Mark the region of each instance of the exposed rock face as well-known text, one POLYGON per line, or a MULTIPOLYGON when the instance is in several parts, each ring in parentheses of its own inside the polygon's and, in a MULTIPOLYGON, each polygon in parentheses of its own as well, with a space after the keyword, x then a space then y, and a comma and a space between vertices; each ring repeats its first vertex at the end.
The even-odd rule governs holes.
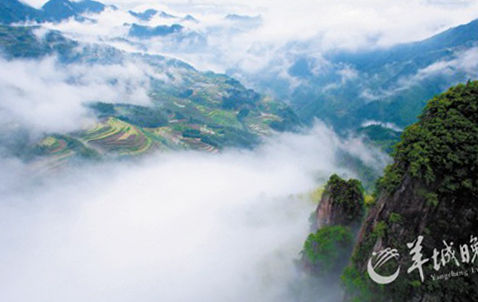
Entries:
POLYGON ((330 178, 326 186, 316 212, 317 223, 317 227, 339 225, 352 227, 359 225, 363 212, 364 199, 360 181, 353 179, 346 181, 334 174, 330 178))
POLYGON ((383 178, 378 182, 379 192, 375 206, 371 209, 359 233, 358 241, 355 247, 351 265, 344 272, 343 279, 348 292, 345 301, 478 301, 478 273, 472 274, 472 267, 478 266, 478 258, 474 260, 463 258, 460 246, 467 245, 470 253, 474 235, 478 236, 478 82, 473 82, 466 85, 460 85, 437 97, 430 101, 421 117, 419 122, 406 129, 397 148, 394 164, 388 167, 383 178), (397 279, 389 284, 381 286, 371 280, 367 272, 367 264, 373 252, 381 251, 386 248, 398 249, 399 257, 382 267, 381 275, 390 276, 400 267, 401 271, 397 279), (423 239, 421 252, 423 261, 422 272, 412 266, 416 261, 410 253, 420 235, 423 239), (433 280, 432 275, 448 274, 453 271, 468 271, 468 276, 459 276, 443 280, 433 280), (456 258, 443 256, 442 250, 446 248, 445 243, 450 246, 456 258), (437 252, 434 258, 434 248, 437 252))
POLYGON ((316 211, 316 225, 313 226, 314 232, 307 237, 302 253, 302 263, 306 271, 315 276, 331 278, 338 277, 347 263, 353 247, 354 237, 354 232, 360 224, 360 221, 363 215, 363 206, 364 200, 362 186, 358 180, 352 179, 346 181, 334 174, 330 178, 326 186, 319 205, 316 211))

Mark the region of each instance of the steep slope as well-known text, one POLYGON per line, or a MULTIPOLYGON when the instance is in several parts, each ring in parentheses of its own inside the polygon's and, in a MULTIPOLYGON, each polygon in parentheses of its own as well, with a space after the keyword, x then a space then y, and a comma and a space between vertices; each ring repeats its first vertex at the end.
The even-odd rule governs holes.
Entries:
POLYGON ((30 21, 43 22, 49 21, 52 22, 58 22, 73 17, 77 18, 77 20, 82 20, 81 15, 87 13, 101 13, 106 7, 105 5, 99 2, 90 0, 74 1, 64 0, 50 0, 43 5, 41 9, 36 9, 17 0, 3 0, 0 4, 0 23, 7 24, 30 21))
POLYGON ((348 64, 353 64, 358 70, 374 72, 383 68, 384 65, 397 63, 410 62, 410 64, 404 72, 413 73, 419 69, 427 66, 432 63, 437 61, 451 53, 453 48, 466 48, 474 45, 478 38, 477 34, 478 28, 478 19, 472 22, 452 28, 422 41, 394 46, 388 49, 380 49, 375 51, 351 53, 344 52, 329 55, 330 59, 348 64))
POLYGON ((132 24, 129 31, 128 35, 132 37, 143 38, 150 38, 156 36, 165 36, 180 32, 184 27, 178 24, 174 24, 170 26, 166 25, 161 25, 153 27, 140 25, 136 24, 132 24))
POLYGON ((35 58, 56 53, 67 60, 68 55, 72 52, 73 48, 78 46, 77 42, 65 39, 59 32, 48 32, 42 39, 37 39, 33 31, 39 27, 17 27, 0 25, 0 44, 1 54, 8 59, 21 58, 35 58))
POLYGON ((330 225, 357 226, 356 224, 361 220, 363 213, 363 205, 364 203, 363 190, 359 181, 355 179, 351 179, 346 181, 335 174, 329 178, 316 211, 316 218, 318 225, 318 227, 330 225))
POLYGON ((128 11, 129 13, 130 14, 135 17, 142 21, 150 21, 153 17, 159 13, 160 12, 154 9, 148 9, 142 12, 128 11))
POLYGON ((364 125, 356 130, 357 134, 362 137, 370 144, 375 146, 379 148, 388 154, 392 153, 394 145, 399 142, 400 138, 401 131, 398 129, 392 129, 382 124, 371 124, 369 125, 364 125))
POLYGON ((123 52, 108 46, 82 44, 63 38, 59 32, 50 32, 39 40, 33 33, 34 28, 0 26, 0 48, 9 59, 24 58, 37 59, 47 56, 55 55, 58 59, 58 64, 96 66, 120 65, 133 62, 144 64, 150 68, 148 97, 151 101, 151 105, 135 105, 119 100, 114 103, 108 103, 95 99, 86 104, 90 112, 97 117, 98 124, 92 129, 81 129, 72 133, 48 133, 37 145, 10 144, 16 147, 11 153, 22 154, 24 158, 30 159, 45 156, 53 156, 61 159, 78 156, 87 157, 137 155, 156 150, 187 149, 205 150, 213 152, 229 146, 252 148, 262 137, 276 131, 291 130, 299 124, 298 118, 286 105, 245 87, 238 81, 225 75, 198 71, 191 66, 181 61, 164 57, 123 52))
POLYGON ((0 3, 0 23, 8 24, 16 22, 22 22, 31 20, 32 21, 37 21, 41 19, 42 15, 41 11, 35 9, 17 0, 2 0, 0 3))
POLYGON ((272 64, 259 72, 249 75, 263 89, 275 91, 280 98, 289 99, 292 107, 304 121, 311 121, 316 117, 332 125, 338 130, 358 129, 366 121, 376 121, 386 123, 392 123, 401 128, 409 125, 415 121, 425 105, 427 100, 451 86, 477 77, 478 68, 476 55, 478 51, 478 19, 467 24, 453 28, 422 41, 373 50, 362 49, 353 52, 349 51, 332 50, 323 54, 310 53, 309 49, 314 49, 314 41, 297 42, 291 43, 280 50, 272 64), (287 77, 277 78, 277 66, 286 69, 287 77))
POLYGON ((334 283, 347 263, 351 253, 353 245, 353 239, 363 215, 364 203, 363 189, 359 181, 354 179, 345 180, 334 174, 329 179, 325 187, 319 204, 314 214, 313 232, 308 236, 303 248, 302 253, 301 262, 306 271, 315 276, 326 278, 328 282, 334 283))
POLYGON ((362 227, 352 260, 343 277, 348 290, 348 301, 474 301, 478 299, 478 276, 472 269, 476 265, 478 217, 478 82, 470 82, 465 85, 459 85, 432 99, 427 105, 418 122, 405 130, 396 151, 393 164, 386 169, 384 177, 378 182, 378 193, 376 203, 371 209, 362 227), (374 252, 382 251, 388 248, 397 249, 397 254, 381 267, 376 267, 378 274, 389 277, 400 267, 398 278, 389 284, 379 285, 369 278, 370 270, 367 265, 374 252), (420 242, 422 249, 415 249, 420 242), (421 257, 413 251, 421 253, 421 257))
POLYGON ((50 0, 42 6, 42 10, 45 18, 45 20, 56 22, 73 17, 78 17, 82 14, 87 13, 100 13, 105 9, 105 5, 99 2, 88 0, 83 0, 79 2, 72 2, 68 0, 50 0))

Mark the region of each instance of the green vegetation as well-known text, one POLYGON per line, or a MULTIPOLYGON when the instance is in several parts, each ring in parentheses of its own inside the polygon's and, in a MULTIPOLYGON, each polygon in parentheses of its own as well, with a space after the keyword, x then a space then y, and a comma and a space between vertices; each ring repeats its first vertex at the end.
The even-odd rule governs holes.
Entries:
POLYGON ((315 233, 309 235, 304 245, 302 253, 303 259, 307 269, 311 270, 314 274, 321 275, 340 272, 340 271, 346 263, 353 244, 353 236, 351 231, 349 228, 342 226, 328 226, 320 229, 315 233))
POLYGON ((245 89, 238 81, 231 81, 227 76, 221 75, 207 76, 201 73, 188 69, 183 71, 185 76, 199 88, 192 88, 185 90, 183 86, 177 87, 156 83, 151 94, 154 103, 149 107, 125 104, 111 104, 100 102, 94 103, 89 106, 101 121, 95 129, 77 132, 70 135, 84 142, 102 150, 104 154, 135 155, 154 149, 196 149, 212 152, 227 146, 244 147, 251 147, 259 142, 261 136, 270 134, 273 128, 270 126, 271 120, 283 122, 292 125, 294 122, 282 119, 284 104, 280 103, 271 108, 270 103, 277 103, 245 89), (217 96, 224 93, 224 90, 232 94, 228 98, 228 102, 234 101, 237 94, 238 102, 233 108, 225 109, 223 104, 217 96), (195 99, 199 95, 202 101, 198 103, 195 99), (235 88, 227 88, 233 84, 235 88))
POLYGON ((330 202, 332 206, 332 212, 330 215, 334 216, 333 220, 336 220, 338 224, 349 225, 352 223, 359 222, 363 214, 364 206, 364 198, 363 189, 360 181, 354 179, 350 179, 347 181, 341 178, 334 173, 329 179, 324 190, 323 195, 322 202, 324 202, 325 198, 330 198, 330 202))
POLYGON ((346 181, 334 173, 329 179, 326 186, 325 194, 331 194, 336 202, 342 204, 347 204, 354 203, 358 200, 363 202, 363 189, 359 180, 355 179, 350 179, 346 181))
POLYGON ((357 133, 364 135, 367 140, 372 144, 378 147, 385 152, 389 154, 393 152, 393 146, 400 141, 400 136, 401 132, 397 131, 378 125, 371 125, 366 127, 362 127, 357 130, 357 133))
MULTIPOLYGON (((392 122, 399 127, 405 127, 417 121, 417 117, 422 111, 428 100, 459 81, 464 82, 470 78, 470 74, 463 68, 455 68, 448 73, 437 72, 421 78, 420 72, 435 63, 444 62, 453 62, 456 58, 457 54, 472 50, 478 39, 478 20, 453 28, 422 41, 398 45, 393 47, 363 51, 337 52, 326 55, 326 59, 333 67, 314 74, 313 69, 318 63, 313 56, 299 56, 289 71, 292 76, 301 78, 301 84, 291 91, 283 89, 273 73, 263 81, 263 85, 269 88, 274 83, 274 89, 291 99, 293 108, 304 121, 311 121, 316 117, 329 123, 339 130, 350 130, 368 120, 392 122), (347 66, 355 73, 354 77, 337 86, 337 74, 343 66, 347 66)), ((476 80, 476 73, 471 77, 476 80)))
POLYGON ((373 234, 374 234, 376 238, 383 238, 387 229, 387 223, 384 221, 379 221, 375 226, 373 230, 373 234))
POLYGON ((390 213, 389 218, 389 222, 393 224, 394 223, 398 223, 402 221, 402 217, 400 214, 396 213, 392 213, 394 212, 390 213))
POLYGON ((68 40, 61 36, 58 32, 52 31, 46 34, 43 39, 39 40, 34 34, 33 31, 39 28, 34 26, 23 27, 21 26, 12 26, 0 25, 0 49, 2 50, 2 54, 8 58, 27 58, 44 56, 56 52, 61 56, 66 53, 71 51, 78 45, 75 41, 68 40))
POLYGON ((351 266, 347 266, 344 270, 341 276, 341 280, 347 293, 352 293, 354 294, 349 296, 347 301, 354 302, 363 302, 374 301, 374 297, 378 293, 372 293, 369 289, 371 282, 367 275, 363 272, 359 272, 355 267, 351 266))
MULTIPOLYGON (((405 129, 394 153, 394 163, 386 168, 384 175, 377 183, 376 203, 362 227, 364 235, 356 245, 350 266, 344 271, 342 278, 350 301, 402 301, 414 299, 432 301, 473 301, 478 299, 478 277, 475 273, 467 277, 459 277, 444 281, 433 281, 429 274, 435 273, 432 259, 424 265, 425 281, 421 282, 417 273, 403 274, 391 284, 382 287, 370 281, 365 271, 366 263, 378 241, 380 246, 397 248, 401 256, 398 264, 405 268, 411 265, 410 259, 406 257, 409 253, 406 243, 415 241, 418 235, 425 236, 422 244, 424 256, 431 259, 433 249, 443 249, 443 240, 456 244, 468 243, 471 235, 475 235, 478 228, 478 180, 477 176, 478 166, 478 82, 469 82, 454 87, 430 100, 421 115, 418 122, 405 129)), ((448 266, 441 269, 439 273, 448 273, 454 266, 448 266)), ((460 269, 470 269, 469 265, 463 263, 460 269)))
POLYGON ((334 174, 329 179, 323 190, 320 188, 311 193, 311 196, 321 195, 319 204, 317 210, 311 215, 310 219, 313 229, 319 228, 316 232, 309 235, 305 243, 303 248, 301 261, 307 271, 316 276, 338 278, 342 270, 347 264, 352 251, 354 235, 363 215, 364 201, 363 190, 361 184, 358 180, 352 179, 347 181, 334 174))
MULTIPOLYGON (((88 107, 98 117, 98 124, 91 129, 85 129, 62 135, 65 140, 78 142, 83 148, 69 148, 74 145, 63 143, 61 139, 57 143, 61 148, 47 147, 39 141, 36 145, 26 147, 24 151, 37 157, 59 156, 66 157, 90 157, 91 152, 100 156, 124 156, 139 155, 155 150, 191 149, 215 152, 225 147, 240 147, 251 148, 260 142, 262 137, 277 131, 291 130, 300 123, 297 117, 286 104, 261 95, 254 91, 243 86, 240 82, 225 75, 208 72, 200 72, 184 62, 159 56, 125 53, 111 47, 91 44, 79 46, 77 42, 64 38, 60 33, 52 31, 39 38, 34 33, 35 27, 0 26, 0 49, 8 59, 18 57, 33 58, 37 59, 49 55, 57 55, 60 64, 78 63, 83 64, 121 64, 130 60, 141 61, 150 66, 159 74, 163 74, 170 79, 166 80, 152 77, 149 94, 151 104, 144 106, 117 103, 113 104, 95 100, 88 107)), ((58 137, 57 133, 47 133, 45 137, 58 137)))
POLYGON ((441 184, 437 187, 440 193, 450 193, 462 190, 470 190, 476 194, 478 190, 478 180, 473 172, 477 165, 477 160, 475 156, 469 156, 477 153, 478 147, 478 82, 470 82, 465 85, 461 84, 434 98, 428 103, 418 123, 412 125, 405 130, 402 136, 402 141, 398 144, 394 153, 395 163, 387 168, 383 177, 378 184, 379 189, 383 189, 389 192, 395 191, 407 172, 411 177, 422 180, 428 186, 438 182, 441 184))

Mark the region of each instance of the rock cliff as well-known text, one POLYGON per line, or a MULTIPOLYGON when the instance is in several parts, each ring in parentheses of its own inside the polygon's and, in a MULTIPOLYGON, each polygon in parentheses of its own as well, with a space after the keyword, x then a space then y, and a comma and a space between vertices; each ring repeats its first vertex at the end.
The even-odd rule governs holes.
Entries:
POLYGON ((477 253, 478 219, 478 82, 470 82, 465 85, 459 85, 429 101, 418 122, 405 130, 394 154, 394 163, 386 168, 384 176, 378 181, 375 205, 371 208, 360 230, 351 263, 345 270, 342 276, 347 292, 345 301, 478 301, 478 276, 476 272, 478 257, 472 257, 477 253), (380 285, 371 279, 368 270, 369 259, 374 259, 372 253, 381 251, 387 248, 396 249, 398 254, 382 266, 375 267, 381 276, 390 276, 399 269, 399 276, 389 284, 380 285))
POLYGON ((346 181, 334 174, 330 178, 325 188, 316 211, 317 224, 318 228, 325 226, 340 225, 352 227, 359 224, 363 213, 363 205, 364 201, 363 194, 360 182, 354 178, 346 181))
POLYGON ((330 178, 327 183, 316 211, 315 216, 316 220, 313 227, 314 232, 309 235, 304 245, 301 261, 305 269, 313 275, 322 277, 333 278, 338 277, 347 263, 352 250, 355 235, 363 215, 363 205, 364 201, 362 185, 358 180, 352 179, 347 181, 334 174, 330 178))

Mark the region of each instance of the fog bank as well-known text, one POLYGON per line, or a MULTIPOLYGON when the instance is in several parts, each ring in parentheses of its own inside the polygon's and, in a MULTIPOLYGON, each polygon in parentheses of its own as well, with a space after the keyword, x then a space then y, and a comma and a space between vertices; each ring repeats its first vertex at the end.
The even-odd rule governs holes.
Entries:
MULTIPOLYGON (((23 301, 83 301, 284 301, 332 301, 330 289, 312 297, 304 278, 294 265, 309 229, 308 217, 315 207, 314 203, 303 196, 325 180, 331 173, 352 174, 335 166, 335 152, 342 144, 332 131, 318 124, 309 134, 282 134, 253 151, 229 150, 217 155, 192 152, 161 154, 140 161, 117 163, 104 163, 71 168, 56 174, 29 181, 25 177, 11 178, 8 170, 1 170, 1 180, 11 179, 8 187, 2 187, 0 202, 0 301, 23 301)), ((20 162, 6 164, 2 159, 2 167, 12 167, 20 176, 20 162)), ((319 285, 312 282, 314 291, 320 290, 319 285)))

